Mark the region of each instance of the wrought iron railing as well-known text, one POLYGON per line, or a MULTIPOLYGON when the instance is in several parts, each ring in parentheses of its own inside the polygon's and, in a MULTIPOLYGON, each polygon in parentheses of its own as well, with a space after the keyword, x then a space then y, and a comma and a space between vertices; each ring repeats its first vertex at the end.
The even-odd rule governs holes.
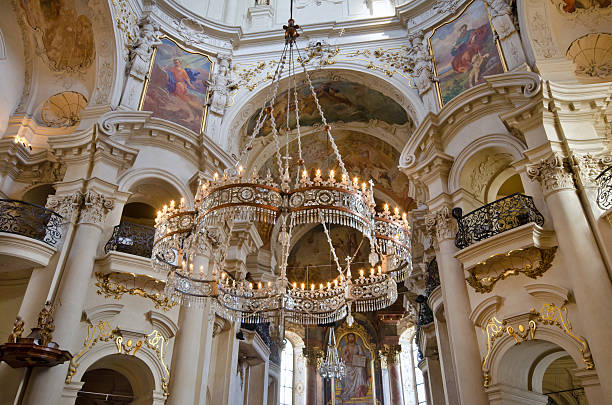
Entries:
POLYGON ((433 290, 440 285, 438 266, 435 258, 428 264, 427 271, 426 287, 424 295, 419 295, 416 300, 419 305, 419 309, 417 318, 417 322, 415 340, 418 350, 418 358, 420 361, 423 357, 423 354, 420 348, 420 331, 421 327, 430 324, 434 319, 433 313, 427 302, 433 290))
POLYGON ((280 365, 280 351, 278 347, 271 337, 269 329, 270 329, 270 322, 263 322, 265 323, 252 324, 242 323, 241 328, 252 331, 254 331, 261 337, 263 341, 270 350, 270 361, 275 364, 280 365))
POLYGON ((105 246, 104 252, 114 251, 126 253, 149 258, 151 257, 155 233, 155 228, 128 222, 122 222, 115 227, 112 235, 105 246))
POLYGON ((46 243, 51 246, 56 247, 61 239, 63 223, 61 216, 53 211, 38 205, 22 201, 4 199, 0 199, 0 232, 12 233, 35 239, 46 243))
POLYGON ((458 231, 455 238, 455 244, 460 250, 472 244, 481 241, 508 230, 533 222, 541 226, 544 222, 544 217, 537 209, 531 197, 516 193, 485 205, 465 215, 462 215, 462 210, 458 208, 453 209, 452 213, 458 222, 458 231))
POLYGON ((604 210, 612 209, 612 166, 610 166, 601 173, 597 178, 598 186, 597 203, 600 208, 604 210))

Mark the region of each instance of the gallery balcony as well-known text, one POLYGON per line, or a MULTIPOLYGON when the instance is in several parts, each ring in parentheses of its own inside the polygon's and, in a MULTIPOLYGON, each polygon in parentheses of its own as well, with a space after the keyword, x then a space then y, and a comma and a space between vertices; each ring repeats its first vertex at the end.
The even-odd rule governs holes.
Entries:
POLYGON ((47 266, 51 257, 56 251, 60 244, 63 234, 63 224, 62 217, 53 211, 41 206, 23 201, 0 199, 0 259, 3 271, 12 271, 47 266))
POLYGON ((454 244, 461 250, 454 256, 463 264, 464 269, 468 274, 466 280, 477 292, 484 293, 491 291, 496 283, 510 276, 522 274, 535 279, 540 276, 550 267, 556 251, 556 240, 553 231, 544 229, 544 217, 537 209, 531 197, 516 193, 485 205, 465 215, 457 207, 453 211, 453 216, 457 219, 458 229, 454 244))
POLYGON ((104 248, 105 255, 96 260, 96 271, 106 274, 111 272, 130 273, 152 277, 159 278, 159 274, 153 272, 150 260, 152 252, 155 230, 153 227, 122 221, 119 225, 115 226, 112 234, 104 248))
POLYGON ((612 209, 612 165, 603 171, 596 179, 598 184, 597 203, 601 209, 606 211, 612 209))

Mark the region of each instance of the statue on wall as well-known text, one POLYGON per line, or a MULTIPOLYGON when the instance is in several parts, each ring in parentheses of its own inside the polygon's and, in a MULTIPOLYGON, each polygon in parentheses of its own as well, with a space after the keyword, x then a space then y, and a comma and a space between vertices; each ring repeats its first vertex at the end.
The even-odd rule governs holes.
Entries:
POLYGON ((161 44, 159 26, 147 15, 140 20, 139 27, 139 33, 130 50, 130 58, 128 66, 128 76, 121 103, 122 106, 136 110, 138 107, 140 93, 141 93, 145 78, 148 73, 151 59, 154 49, 154 47, 161 44))
POLYGON ((410 58, 411 72, 418 90, 421 96, 431 88, 433 81, 433 69, 432 58, 425 43, 424 35, 423 31, 420 30, 409 37, 411 53, 410 58))
POLYGON ((218 56, 219 64, 216 72, 212 76, 211 80, 207 82, 210 87, 211 93, 208 103, 212 112, 220 115, 224 114, 230 92, 236 89, 237 87, 236 83, 230 78, 230 69, 231 59, 230 55, 220 54, 218 56))
POLYGON ((148 72, 150 62, 154 47, 154 46, 162 44, 158 37, 162 34, 159 30, 159 26, 152 21, 149 16, 145 16, 139 23, 139 34, 134 42, 131 50, 130 51, 130 74, 139 77, 144 77, 148 72))

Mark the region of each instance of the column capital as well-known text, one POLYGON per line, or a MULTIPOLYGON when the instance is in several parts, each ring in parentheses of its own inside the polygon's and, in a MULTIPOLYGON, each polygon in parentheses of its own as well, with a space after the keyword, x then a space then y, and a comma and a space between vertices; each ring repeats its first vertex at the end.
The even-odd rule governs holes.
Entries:
POLYGON ((555 151, 550 156, 542 160, 538 163, 527 165, 526 173, 530 180, 539 182, 542 188, 544 195, 547 196, 555 192, 568 189, 575 189, 573 176, 568 159, 555 151))
POLYGON ((64 222, 75 224, 78 219, 79 209, 82 202, 82 194, 77 191, 72 193, 60 195, 49 195, 45 207, 52 210, 63 217, 64 222))
POLYGON ((401 345, 384 345, 383 348, 378 350, 378 355, 381 361, 382 368, 385 368, 391 365, 398 364, 399 360, 399 354, 401 351, 401 345))
POLYGON ((425 215, 425 224, 427 231, 433 234, 438 243, 444 240, 454 239, 457 232, 457 221, 452 216, 452 209, 450 205, 446 204, 437 209, 431 210, 425 215))
POLYGON ((612 153, 602 153, 594 154, 590 153, 582 154, 573 153, 571 159, 571 163, 577 174, 576 180, 580 181, 583 187, 588 188, 597 188, 598 184, 596 180, 603 170, 612 165, 612 153))
POLYGON ((318 369, 324 356, 322 349, 318 347, 304 347, 302 353, 306 360, 308 366, 313 366, 318 369))
POLYGON ((79 219, 79 224, 87 223, 88 224, 100 225, 104 223, 106 216, 114 207, 114 200, 110 199, 99 193, 88 189, 82 196, 82 204, 79 219))

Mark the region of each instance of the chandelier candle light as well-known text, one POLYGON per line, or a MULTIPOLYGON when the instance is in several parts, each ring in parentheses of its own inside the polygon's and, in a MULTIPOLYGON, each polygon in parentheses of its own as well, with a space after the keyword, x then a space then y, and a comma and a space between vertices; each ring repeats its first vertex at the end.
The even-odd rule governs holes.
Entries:
POLYGON ((398 207, 392 213, 386 203, 382 212, 375 212, 374 183, 349 176, 324 114, 296 43, 298 27, 291 18, 285 29, 285 45, 270 87, 271 96, 260 111, 254 128, 235 165, 198 186, 193 211, 182 202, 165 206, 158 212, 152 259, 154 269, 168 274, 166 292, 172 299, 186 304, 211 299, 217 314, 229 320, 250 323, 271 322, 271 336, 282 342, 285 322, 309 325, 332 323, 347 317, 349 325, 353 322, 352 311, 375 311, 391 305, 397 298, 396 282, 402 282, 411 265, 409 228, 406 214, 400 215, 398 207), (254 285, 239 274, 233 275, 223 270, 233 228, 236 223, 251 223, 276 227, 279 237, 271 244, 281 253, 275 281, 254 285), (294 227, 321 224, 336 266, 337 276, 325 284, 307 286, 303 283, 289 284, 286 271, 294 227), (297 85, 296 61, 301 64, 304 77, 321 117, 323 130, 328 138, 339 168, 338 174, 332 169, 326 179, 318 168, 311 179, 302 151, 297 85), (351 273, 351 257, 343 267, 337 257, 326 223, 351 227, 363 234, 370 244, 370 269, 354 279, 351 273), (249 176, 244 169, 248 164, 253 142, 267 119, 269 119, 276 150, 275 156, 277 173, 274 177, 270 170, 261 178, 255 168, 249 176), (285 68, 287 68, 287 120, 284 134, 286 143, 284 154, 274 113, 277 92, 285 68), (297 142, 298 155, 291 166, 289 152, 290 132, 297 142), (289 126, 290 103, 293 103, 296 122, 295 133, 289 126), (206 251, 210 261, 204 267, 196 259, 206 251))

